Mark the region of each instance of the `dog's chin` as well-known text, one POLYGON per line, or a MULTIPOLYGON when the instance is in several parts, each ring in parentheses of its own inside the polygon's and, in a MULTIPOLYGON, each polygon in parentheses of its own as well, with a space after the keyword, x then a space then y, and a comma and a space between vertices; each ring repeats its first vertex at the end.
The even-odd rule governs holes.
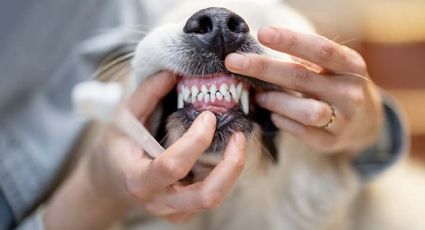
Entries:
POLYGON ((201 162, 209 164, 215 164, 222 159, 226 147, 232 135, 237 132, 242 132, 248 137, 252 132, 254 125, 253 119, 249 116, 249 83, 243 81, 235 76, 227 74, 215 74, 211 75, 199 75, 187 77, 178 76, 177 93, 177 98, 178 109, 169 116, 167 120, 167 128, 168 144, 176 141, 192 124, 198 115, 204 111, 209 111, 215 114, 216 118, 216 128, 212 142, 200 159, 201 162))

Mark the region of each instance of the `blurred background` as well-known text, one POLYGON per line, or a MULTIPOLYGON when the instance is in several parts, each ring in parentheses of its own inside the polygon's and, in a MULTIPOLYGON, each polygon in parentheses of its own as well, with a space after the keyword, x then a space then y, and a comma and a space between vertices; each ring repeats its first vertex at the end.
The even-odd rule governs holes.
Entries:
POLYGON ((375 0, 371 1, 363 0, 314 0, 287 0, 293 7, 298 9, 310 19, 318 29, 319 33, 325 35, 333 40, 351 47, 361 53, 366 60, 371 78, 380 86, 390 92, 398 101, 404 110, 408 121, 411 135, 411 157, 417 161, 425 163, 425 0, 375 0))
POLYGON ((425 0, 375 0, 371 1, 363 0, 287 0, 293 7, 298 9, 308 17, 314 23, 320 34, 325 35, 333 40, 351 47, 361 53, 366 61, 371 78, 381 87, 388 91, 397 100, 404 111, 410 131, 411 148, 406 159, 396 166, 387 171, 367 188, 363 195, 364 200, 359 205, 361 209, 361 218, 355 218, 359 229, 376 229, 397 230, 401 229, 418 230, 425 229, 425 221, 424 217, 425 207, 425 0))

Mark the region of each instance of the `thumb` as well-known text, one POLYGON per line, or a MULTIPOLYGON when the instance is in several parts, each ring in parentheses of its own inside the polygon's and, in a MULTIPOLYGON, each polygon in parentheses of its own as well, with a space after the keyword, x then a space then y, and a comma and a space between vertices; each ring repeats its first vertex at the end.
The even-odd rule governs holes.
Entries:
POLYGON ((131 112, 143 122, 154 110, 159 101, 164 97, 175 87, 176 81, 174 74, 170 72, 164 71, 149 77, 141 84, 138 87, 135 91, 129 98, 126 104, 129 108, 131 112))

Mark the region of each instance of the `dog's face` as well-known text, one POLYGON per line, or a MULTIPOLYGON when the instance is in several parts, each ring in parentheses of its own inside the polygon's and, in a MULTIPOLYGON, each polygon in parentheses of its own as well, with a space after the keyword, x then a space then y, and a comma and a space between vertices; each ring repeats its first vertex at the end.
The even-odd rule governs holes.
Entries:
POLYGON ((287 8, 275 8, 278 12, 265 12, 262 8, 270 10, 270 6, 266 7, 252 3, 227 1, 223 2, 217 1, 185 1, 163 17, 158 26, 147 35, 138 45, 133 62, 134 74, 134 79, 137 84, 147 76, 162 70, 167 70, 173 72, 178 82, 175 90, 175 94, 171 93, 167 98, 173 101, 166 103, 167 108, 163 112, 167 121, 166 130, 167 142, 172 143, 188 129, 196 117, 203 111, 207 110, 213 112, 217 118, 217 126, 212 143, 206 152, 205 158, 214 159, 219 159, 231 135, 236 132, 242 132, 247 136, 252 135, 256 122, 264 133, 277 131, 271 124, 268 112, 261 109, 253 103, 252 97, 259 91, 275 89, 274 85, 252 78, 231 73, 224 67, 224 58, 231 52, 261 54, 288 59, 287 55, 278 54, 267 49, 259 44, 256 38, 256 31, 263 25, 278 25, 300 30, 311 31, 310 25, 303 20, 299 21, 294 12, 287 8), (279 14, 291 14, 283 17, 279 14))

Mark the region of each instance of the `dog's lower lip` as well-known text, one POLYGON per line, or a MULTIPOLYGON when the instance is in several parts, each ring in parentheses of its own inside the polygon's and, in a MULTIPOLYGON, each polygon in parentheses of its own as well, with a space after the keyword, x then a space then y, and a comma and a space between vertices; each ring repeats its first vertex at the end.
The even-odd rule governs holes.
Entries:
MULTIPOLYGON (((238 108, 234 108, 232 109, 226 113, 218 114, 219 113, 214 113, 216 117, 217 120, 216 129, 219 130, 226 125, 239 117, 243 115, 238 108)), ((184 108, 186 115, 190 118, 193 122, 196 118, 202 111, 198 111, 193 108, 194 107, 189 106, 189 107, 184 108)))

